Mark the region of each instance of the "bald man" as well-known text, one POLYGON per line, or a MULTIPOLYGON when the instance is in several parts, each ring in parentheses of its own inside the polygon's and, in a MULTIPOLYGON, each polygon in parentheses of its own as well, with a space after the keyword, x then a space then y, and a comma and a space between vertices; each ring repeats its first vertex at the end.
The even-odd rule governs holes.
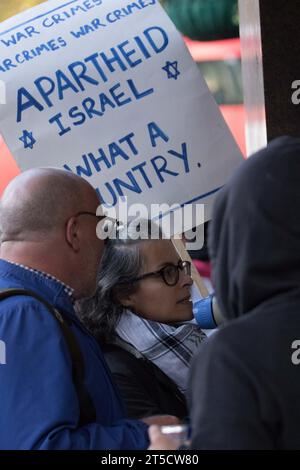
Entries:
MULTIPOLYGON (((97 272, 103 249, 104 242, 96 237, 98 198, 96 192, 86 181, 71 173, 61 170, 48 168, 29 170, 16 177, 8 186, 3 195, 0 205, 1 258, 0 263, 0 289, 21 288, 32 291, 37 294, 62 314, 76 338, 83 357, 85 369, 84 386, 95 413, 94 419, 82 414, 82 395, 74 381, 70 351, 58 321, 44 304, 30 296, 13 296, 0 301, 0 339, 6 346, 6 363, 0 365, 1 410, 0 415, 0 449, 142 449, 147 447, 147 426, 144 422, 124 419, 123 409, 98 345, 76 318, 73 306, 74 300, 93 295, 96 287, 97 272)), ((173 422, 172 418, 165 417, 162 422, 173 422)))

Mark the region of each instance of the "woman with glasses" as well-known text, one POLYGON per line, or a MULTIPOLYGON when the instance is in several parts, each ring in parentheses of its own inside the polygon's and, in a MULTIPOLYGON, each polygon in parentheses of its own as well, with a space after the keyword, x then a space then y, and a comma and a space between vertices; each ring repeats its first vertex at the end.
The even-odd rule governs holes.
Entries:
MULTIPOLYGON (((100 267, 98 290, 94 298, 81 303, 78 314, 87 327, 101 343, 107 362, 122 395, 129 417, 139 417, 157 414, 171 414, 183 419, 187 414, 185 397, 190 360, 205 336, 199 327, 191 321, 193 317, 190 289, 192 285, 190 261, 181 261, 170 240, 160 238, 155 240, 131 237, 128 228, 125 237, 123 228, 119 230, 115 239, 108 239, 100 267)), ((147 227, 149 235, 151 232, 149 223, 147 227)))

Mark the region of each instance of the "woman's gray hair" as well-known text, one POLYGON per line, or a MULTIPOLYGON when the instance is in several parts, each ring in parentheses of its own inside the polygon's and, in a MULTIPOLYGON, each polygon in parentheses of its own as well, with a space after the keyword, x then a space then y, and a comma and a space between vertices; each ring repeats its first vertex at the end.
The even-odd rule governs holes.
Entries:
MULTIPOLYGON (((140 254, 139 244, 147 240, 152 232, 153 222, 147 222, 146 229, 148 236, 142 236, 138 238, 130 230, 128 227, 121 229, 116 232, 116 238, 107 240, 100 266, 98 276, 98 287, 94 297, 77 302, 76 309, 78 316, 91 333, 100 341, 105 342, 110 342, 115 337, 116 331, 116 327, 123 312, 126 307, 122 306, 120 299, 126 296, 133 294, 137 289, 137 283, 134 281, 141 271, 143 260, 140 254)), ((159 236, 156 238, 161 238, 161 232, 157 230, 156 224, 155 229, 159 236)))

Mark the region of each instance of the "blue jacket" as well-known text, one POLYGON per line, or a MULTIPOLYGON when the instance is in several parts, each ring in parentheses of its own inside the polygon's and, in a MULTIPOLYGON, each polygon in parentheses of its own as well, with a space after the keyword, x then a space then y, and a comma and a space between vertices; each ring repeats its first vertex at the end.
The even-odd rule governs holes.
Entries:
POLYGON ((96 450, 107 449, 146 449, 148 444, 147 426, 140 421, 124 419, 123 408, 100 349, 98 345, 75 316, 71 300, 60 283, 0 259, 0 289, 18 287, 33 290, 59 310, 72 321, 72 327, 80 345, 85 360, 86 376, 85 383, 93 400, 97 415, 97 422, 78 428, 79 404, 71 373, 71 358, 57 321, 41 303, 33 298, 24 296, 17 296, 0 301, 0 340, 6 344, 6 364, 0 364, 0 449, 92 449, 96 450))

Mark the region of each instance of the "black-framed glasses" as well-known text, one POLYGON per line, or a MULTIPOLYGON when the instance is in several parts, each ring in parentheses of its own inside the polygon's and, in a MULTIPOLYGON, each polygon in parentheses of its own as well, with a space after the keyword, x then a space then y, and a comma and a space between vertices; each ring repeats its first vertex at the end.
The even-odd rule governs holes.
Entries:
POLYGON ((98 215, 95 213, 87 211, 82 211, 73 215, 73 217, 77 217, 83 215, 88 215, 96 217, 98 220, 98 222, 105 220, 117 226, 118 227, 123 227, 123 223, 118 220, 113 218, 106 215, 98 215))
POLYGON ((80 211, 82 212, 78 212, 72 216, 74 217, 78 217, 82 215, 88 215, 93 216, 97 218, 99 222, 102 220, 106 219, 108 217, 105 215, 97 215, 96 213, 87 211, 80 211))
POLYGON ((132 282, 136 282, 152 276, 157 277, 161 277, 167 286, 174 286, 178 283, 180 275, 180 271, 187 275, 191 276, 191 261, 185 261, 179 260, 177 265, 171 263, 166 265, 159 270, 152 272, 146 273, 132 280, 132 282))
POLYGON ((98 238, 103 240, 106 245, 108 241, 115 228, 117 229, 121 229, 123 227, 123 223, 118 220, 113 218, 106 215, 98 215, 95 213, 88 211, 81 211, 77 213, 72 217, 78 217, 82 215, 88 215, 96 217, 98 220, 98 224, 103 221, 103 225, 102 223, 101 226, 97 227, 97 234, 98 238))

